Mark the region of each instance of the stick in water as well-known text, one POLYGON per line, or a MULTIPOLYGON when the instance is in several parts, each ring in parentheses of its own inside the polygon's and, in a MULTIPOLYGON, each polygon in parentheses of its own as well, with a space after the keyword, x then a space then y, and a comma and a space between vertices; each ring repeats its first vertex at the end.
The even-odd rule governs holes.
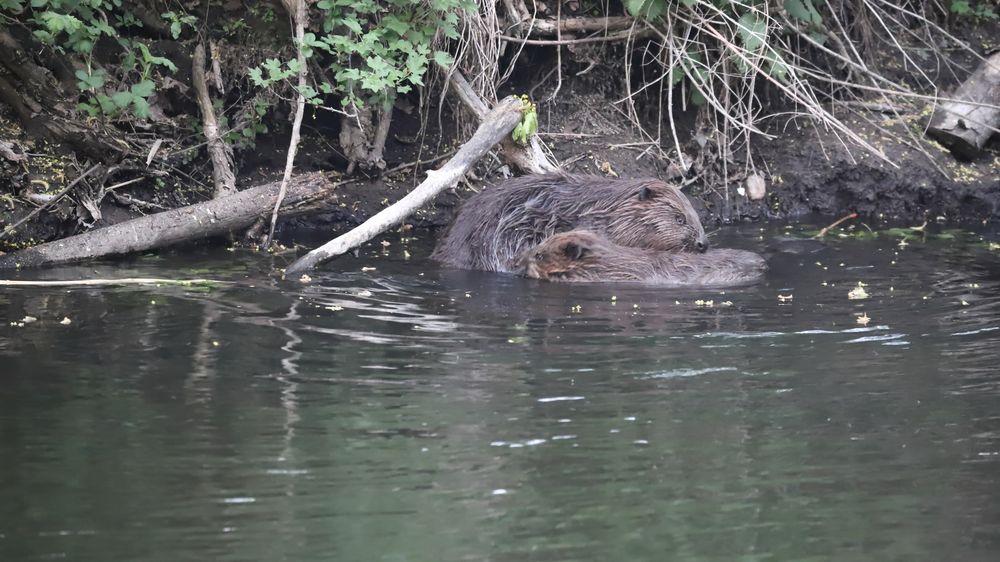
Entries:
POLYGON ((814 239, 820 239, 824 237, 828 232, 830 230, 836 227, 844 222, 848 220, 854 219, 858 217, 858 213, 854 212, 837 220, 821 230, 818 234, 814 236, 814 239))

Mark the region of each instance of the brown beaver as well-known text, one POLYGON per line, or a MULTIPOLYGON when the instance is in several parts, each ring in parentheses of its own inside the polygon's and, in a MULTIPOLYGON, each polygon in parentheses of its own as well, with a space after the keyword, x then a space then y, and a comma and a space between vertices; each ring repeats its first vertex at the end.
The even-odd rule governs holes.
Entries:
POLYGON ((507 272, 514 270, 517 256, 555 233, 578 229, 586 229, 603 235, 617 245, 666 251, 706 251, 708 242, 700 221, 690 202, 676 187, 656 179, 611 179, 593 176, 554 173, 515 178, 474 195, 463 206, 446 236, 439 242, 431 258, 457 268, 507 272))
POLYGON ((659 251, 615 245, 602 236, 589 231, 575 230, 553 235, 537 246, 524 252, 518 261, 520 273, 531 278, 560 282, 584 282, 617 281, 642 282, 675 287, 687 286, 712 287, 740 285, 759 280, 766 270, 766 260, 753 252, 729 249, 711 250, 701 254, 659 251))

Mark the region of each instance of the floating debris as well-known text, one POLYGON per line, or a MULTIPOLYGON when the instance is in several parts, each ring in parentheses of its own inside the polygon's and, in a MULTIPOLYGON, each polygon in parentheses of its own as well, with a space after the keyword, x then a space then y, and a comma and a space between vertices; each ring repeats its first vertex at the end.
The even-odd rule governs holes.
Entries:
POLYGON ((867 299, 869 295, 864 288, 866 286, 860 281, 857 286, 848 293, 848 299, 853 300, 867 299))

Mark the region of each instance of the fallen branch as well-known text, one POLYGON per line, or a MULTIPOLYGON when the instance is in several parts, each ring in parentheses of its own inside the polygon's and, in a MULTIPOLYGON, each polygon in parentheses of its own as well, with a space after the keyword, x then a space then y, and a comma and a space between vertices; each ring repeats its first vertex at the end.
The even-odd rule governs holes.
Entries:
POLYGON ((201 278, 187 279, 143 278, 122 278, 120 279, 97 279, 75 280, 50 280, 38 281, 16 280, 0 280, 0 287, 68 287, 91 286, 140 285, 163 285, 186 286, 206 286, 228 284, 228 282, 201 278))
POLYGON ((405 218, 430 201, 443 190, 454 186, 473 165, 496 144, 509 136, 514 127, 520 122, 522 104, 520 100, 512 96, 501 101, 493 111, 486 115, 470 140, 463 144, 454 157, 437 170, 429 171, 425 180, 405 197, 378 213, 356 228, 310 252, 290 265, 285 272, 286 277, 296 277, 320 264, 346 252, 373 238, 387 229, 402 222, 405 218))
POLYGON ((273 237, 280 207, 284 199, 288 183, 291 177, 300 137, 300 132, 305 104, 304 92, 307 85, 307 67, 304 49, 304 30, 307 24, 307 12, 305 0, 283 0, 283 4, 286 9, 293 17, 295 24, 295 36, 299 68, 296 107, 286 158, 286 162, 280 189, 271 215, 269 231, 262 245, 265 248, 269 247, 273 237))
MULTIPOLYGON (((281 182, 274 182, 225 197, 160 213, 149 215, 0 256, 0 270, 50 265, 149 250, 244 230, 273 207, 281 182)), ((295 177, 289 184, 282 210, 283 216, 301 215, 322 208, 323 204, 336 199, 334 192, 338 184, 332 184, 322 172, 295 177)))
POLYGON ((231 149, 221 135, 208 89, 205 71, 205 48, 203 43, 199 43, 195 49, 192 60, 192 79, 197 99, 202 115, 204 133, 207 140, 207 147, 213 166, 213 177, 215 189, 215 199, 236 193, 232 154, 231 149))

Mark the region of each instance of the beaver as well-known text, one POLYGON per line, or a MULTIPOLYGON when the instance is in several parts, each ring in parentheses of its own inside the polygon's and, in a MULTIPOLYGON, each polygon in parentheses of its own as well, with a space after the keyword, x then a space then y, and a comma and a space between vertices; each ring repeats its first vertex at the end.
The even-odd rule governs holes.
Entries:
POLYGON ((518 255, 556 233, 577 229, 586 229, 603 235, 616 245, 665 251, 705 252, 709 244, 697 214, 688 199, 676 187, 657 179, 611 179, 594 176, 551 173, 515 178, 474 195, 462 207, 453 225, 432 253, 432 259, 457 268, 504 272, 513 272, 518 255))
POLYGON ((526 277, 559 282, 589 282, 612 281, 642 282, 667 286, 718 287, 746 284, 759 280, 767 268, 764 258, 752 252, 732 249, 718 249, 699 254, 678 252, 667 252, 616 245, 599 234, 582 230, 554 234, 535 247, 524 251, 518 260, 519 273, 526 277))

